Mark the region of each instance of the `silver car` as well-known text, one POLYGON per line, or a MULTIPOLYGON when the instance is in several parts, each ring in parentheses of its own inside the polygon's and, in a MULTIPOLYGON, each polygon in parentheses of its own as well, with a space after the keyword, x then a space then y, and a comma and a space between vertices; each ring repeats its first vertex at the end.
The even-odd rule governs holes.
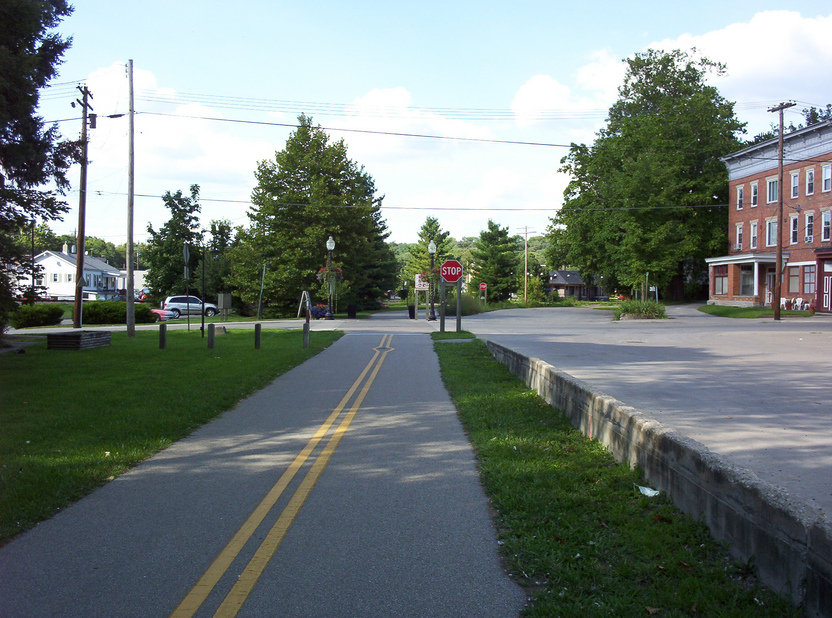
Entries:
MULTIPOLYGON (((194 296, 177 295, 167 297, 161 304, 161 308, 170 312, 175 320, 182 315, 200 315, 202 310, 202 301, 198 298, 194 296)), ((209 317, 216 315, 219 312, 215 304, 205 302, 204 307, 205 315, 209 317)))

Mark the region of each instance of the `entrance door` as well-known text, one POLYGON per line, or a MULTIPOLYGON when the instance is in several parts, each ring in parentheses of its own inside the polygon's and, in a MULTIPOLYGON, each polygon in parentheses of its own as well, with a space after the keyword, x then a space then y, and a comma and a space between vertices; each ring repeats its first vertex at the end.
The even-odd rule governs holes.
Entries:
POLYGON ((766 270, 765 291, 765 306, 770 307, 774 299, 774 295, 776 287, 776 270, 770 268, 766 270))
POLYGON ((832 261, 823 261, 822 285, 821 310, 824 311, 832 311, 832 261))

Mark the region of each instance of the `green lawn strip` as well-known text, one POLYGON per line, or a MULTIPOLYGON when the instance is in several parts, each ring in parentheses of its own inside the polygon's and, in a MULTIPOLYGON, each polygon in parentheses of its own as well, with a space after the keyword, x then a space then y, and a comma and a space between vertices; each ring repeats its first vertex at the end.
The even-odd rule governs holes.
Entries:
MULTIPOLYGON (((773 318, 774 314, 774 310, 769 307, 737 307, 721 305, 705 305, 698 308, 698 311, 719 317, 738 318, 773 318)), ((781 310, 781 316, 786 317, 811 317, 814 315, 807 311, 803 311, 781 310)))
POLYGON ((616 463, 604 447, 575 430, 564 417, 524 385, 491 357, 482 341, 452 345, 435 345, 444 380, 477 453, 483 483, 494 505, 507 569, 534 599, 525 612, 531 616, 643 615, 682 616, 780 616, 799 615, 795 608, 755 582, 750 569, 731 563, 724 548, 709 538, 706 527, 676 510, 663 495, 647 499, 634 485, 646 485, 637 472, 616 463))
POLYGON ((26 348, 26 354, 0 353, 0 429, 0 543, 28 528, 179 439, 337 340, 342 334, 334 331, 312 331, 310 348, 302 349, 302 331, 263 330, 260 350, 255 350, 252 329, 217 334, 214 350, 210 350, 198 331, 168 331, 166 350, 159 350, 157 332, 139 330, 132 340, 123 333, 112 333, 112 346, 81 351, 47 350, 44 340, 26 348))
POLYGON ((469 331, 462 330, 458 332, 454 331, 438 332, 432 332, 431 335, 432 339, 441 341, 444 340, 467 339, 474 339, 476 336, 469 331))

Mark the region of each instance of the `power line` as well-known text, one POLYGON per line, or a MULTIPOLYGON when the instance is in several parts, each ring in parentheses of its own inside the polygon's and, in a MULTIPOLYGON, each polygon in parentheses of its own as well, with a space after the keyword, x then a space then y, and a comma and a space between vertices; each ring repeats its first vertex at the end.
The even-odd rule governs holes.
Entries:
MULTIPOLYGON (((572 144, 563 144, 539 142, 530 142, 526 141, 460 137, 386 131, 381 131, 362 129, 328 127, 319 127, 327 131, 346 132, 405 137, 488 143, 535 146, 569 148, 572 144)), ((224 118, 216 117, 179 114, 171 114, 159 112, 138 112, 142 114, 166 117, 172 117, 232 123, 293 128, 297 128, 301 125, 294 123, 282 123, 224 118)))
MULTIPOLYGON (((382 204, 378 208, 385 210, 440 211, 506 211, 529 212, 553 212, 559 210, 559 207, 538 208, 516 207, 449 207, 427 206, 389 206, 382 204)), ((601 207, 570 209, 569 212, 584 211, 638 210, 691 209, 729 207, 725 204, 708 204, 677 206, 637 206, 615 207, 601 207)), ((271 206, 331 208, 371 208, 377 205, 372 206, 361 204, 354 205, 346 204, 324 204, 289 202, 270 202, 271 206)), ((210 198, 199 196, 199 202, 238 204, 252 206, 257 206, 249 200, 241 200, 210 198)), ((135 197, 158 199, 164 198, 160 195, 135 193, 135 197)), ((111 195, 123 196, 127 193, 97 191, 98 196, 111 195)))

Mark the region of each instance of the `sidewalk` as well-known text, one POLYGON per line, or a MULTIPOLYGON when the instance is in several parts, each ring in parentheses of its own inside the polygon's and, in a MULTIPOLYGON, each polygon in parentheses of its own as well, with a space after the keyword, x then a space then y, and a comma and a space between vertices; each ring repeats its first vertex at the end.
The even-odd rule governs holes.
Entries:
POLYGON ((318 356, 281 377, 224 415, 0 549, 0 616, 83 615, 170 616, 266 495, 274 495, 279 480, 330 416, 337 416, 235 557, 204 596, 198 615, 213 614, 247 573, 263 539, 269 540, 304 485, 309 492, 241 606, 240 615, 517 615, 525 602, 523 592, 503 573, 487 500, 479 483, 474 457, 443 385, 427 331, 433 326, 392 318, 360 322, 361 330, 395 333, 351 332, 318 356), (316 482, 307 480, 315 468, 321 473, 316 482), (342 438, 332 446, 340 427, 342 438))

